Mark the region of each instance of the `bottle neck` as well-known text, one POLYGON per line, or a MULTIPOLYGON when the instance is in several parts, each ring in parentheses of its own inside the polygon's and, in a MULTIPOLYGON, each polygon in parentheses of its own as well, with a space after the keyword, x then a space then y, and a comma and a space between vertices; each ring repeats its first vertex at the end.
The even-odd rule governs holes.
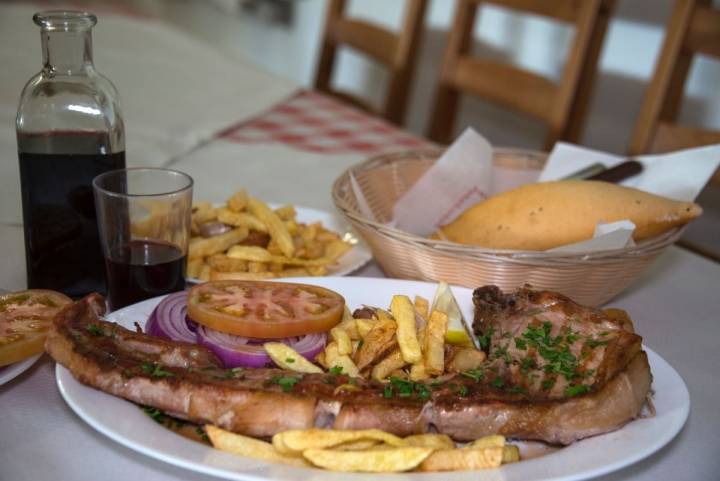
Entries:
POLYGON ((91 30, 89 28, 75 31, 56 31, 42 29, 41 34, 41 42, 43 57, 43 70, 52 75, 71 75, 84 74, 93 69, 91 30))

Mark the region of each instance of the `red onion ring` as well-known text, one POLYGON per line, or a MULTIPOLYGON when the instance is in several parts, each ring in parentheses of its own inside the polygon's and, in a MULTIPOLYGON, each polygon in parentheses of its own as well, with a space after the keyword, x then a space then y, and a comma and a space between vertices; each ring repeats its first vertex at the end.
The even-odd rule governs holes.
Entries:
MULTIPOLYGON (((144 329, 147 334, 168 339, 202 345, 212 350, 221 360, 226 368, 241 367, 250 367, 257 368, 271 365, 272 361, 262 346, 266 340, 249 338, 228 334, 199 325, 187 316, 187 291, 181 291, 167 296, 158 304, 151 314, 144 329)), ((273 339, 272 342, 282 342, 290 346, 310 361, 325 347, 326 336, 323 332, 301 336, 282 339, 273 339)))
MULTIPOLYGON (((222 361, 226 368, 241 367, 258 368, 273 364, 263 347, 265 340, 247 338, 224 333, 201 326, 197 328, 197 337, 198 343, 212 350, 222 361)), ((293 337, 277 340, 273 338, 272 342, 282 342, 290 346, 300 354, 312 362, 315 356, 325 347, 326 337, 325 333, 315 333, 297 337, 293 337)))
POLYGON ((181 291, 167 296, 156 306, 147 322, 145 330, 148 334, 159 337, 163 337, 168 339, 196 344, 198 342, 196 334, 197 325, 191 319, 187 317, 187 291, 181 291))

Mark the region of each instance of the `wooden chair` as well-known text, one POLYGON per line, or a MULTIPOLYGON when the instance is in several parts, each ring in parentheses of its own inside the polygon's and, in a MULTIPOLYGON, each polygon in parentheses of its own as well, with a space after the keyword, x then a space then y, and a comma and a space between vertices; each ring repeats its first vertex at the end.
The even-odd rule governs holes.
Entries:
POLYGON ((410 91, 411 78, 415 62, 427 4, 427 0, 406 0, 404 18, 399 35, 374 24, 358 19, 347 18, 344 14, 347 0, 330 0, 328 7, 320 58, 316 74, 315 89, 334 95, 352 104, 397 124, 402 124, 410 91), (367 102, 345 92, 334 90, 331 86, 331 78, 338 46, 342 44, 349 46, 361 52, 387 67, 390 73, 389 84, 382 108, 378 111, 369 106, 367 102))
MULTIPOLYGON (((695 55, 704 54, 720 59, 720 9, 713 8, 711 0, 676 0, 666 31, 665 39, 640 111, 629 149, 631 155, 646 153, 660 153, 716 143, 720 143, 720 131, 679 124, 676 122, 683 98, 685 84, 695 55)), ((720 168, 697 200, 707 212, 693 223, 684 236, 678 241, 678 245, 720 263, 720 246, 717 238, 712 241, 706 233, 718 232, 718 215, 720 211, 720 168)))
POLYGON ((648 87, 633 135, 629 151, 631 155, 646 153, 659 153, 715 143, 720 143, 720 132, 675 123, 682 103, 684 87, 695 54, 706 54, 720 59, 720 9, 712 7, 712 0, 677 0, 669 21, 663 46, 659 55, 654 74, 648 87))
POLYGON ((544 148, 549 151, 557 140, 577 141, 581 135, 583 123, 593 86, 596 66, 609 18, 614 7, 615 0, 458 0, 435 98, 435 102, 427 137, 445 144, 452 140, 454 122, 461 93, 470 93, 542 120, 549 126, 544 148), (477 9, 481 4, 492 4, 520 11, 542 15, 576 27, 574 37, 560 80, 556 83, 544 77, 504 63, 472 56, 470 52, 477 9))

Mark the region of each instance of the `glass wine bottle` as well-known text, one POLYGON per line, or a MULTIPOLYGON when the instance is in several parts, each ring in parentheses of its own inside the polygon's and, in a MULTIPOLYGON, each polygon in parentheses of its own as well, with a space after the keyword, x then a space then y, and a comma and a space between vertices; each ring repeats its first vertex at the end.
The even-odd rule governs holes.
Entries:
POLYGON ((110 81, 95 70, 92 55, 91 31, 98 18, 87 12, 49 11, 35 14, 33 20, 40 27, 43 62, 42 70, 28 81, 22 92, 16 120, 22 199, 28 287, 54 289, 76 298, 91 292, 105 293, 104 261, 99 241, 92 185, 94 176, 107 171, 125 167, 125 149, 124 128, 116 90, 110 81))

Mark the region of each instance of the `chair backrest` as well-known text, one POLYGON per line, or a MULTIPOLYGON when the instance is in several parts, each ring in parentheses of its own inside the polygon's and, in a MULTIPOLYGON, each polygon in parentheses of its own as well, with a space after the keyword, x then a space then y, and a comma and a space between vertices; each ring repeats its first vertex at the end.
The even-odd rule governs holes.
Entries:
POLYGON ((558 139, 577 141, 582 133, 583 122, 594 83, 595 71, 605 32, 615 1, 609 0, 458 0, 435 98, 435 102, 427 137, 446 144, 451 140, 460 93, 469 93, 539 119, 545 122, 548 127, 544 148, 548 151, 558 139), (557 82, 515 66, 493 60, 471 56, 473 33, 478 7, 483 4, 492 4, 523 12, 541 15, 574 26, 574 35, 561 77, 557 82))
POLYGON ((706 129, 676 124, 676 120, 682 103, 684 88, 694 55, 703 54, 720 58, 720 9, 713 8, 711 0, 676 0, 667 28, 664 42, 636 124, 629 151, 633 155, 644 153, 659 153, 715 143, 720 143, 720 132, 706 129))
POLYGON ((406 0, 403 22, 398 34, 364 20, 348 18, 345 14, 347 0, 329 0, 325 27, 319 62, 316 73, 315 88, 320 91, 329 93, 397 124, 402 124, 410 91, 410 85, 425 15, 427 0, 406 0), (371 108, 367 102, 348 93, 336 90, 331 87, 332 71, 339 45, 346 45, 365 54, 386 67, 389 71, 389 82, 383 105, 379 111, 371 108))

